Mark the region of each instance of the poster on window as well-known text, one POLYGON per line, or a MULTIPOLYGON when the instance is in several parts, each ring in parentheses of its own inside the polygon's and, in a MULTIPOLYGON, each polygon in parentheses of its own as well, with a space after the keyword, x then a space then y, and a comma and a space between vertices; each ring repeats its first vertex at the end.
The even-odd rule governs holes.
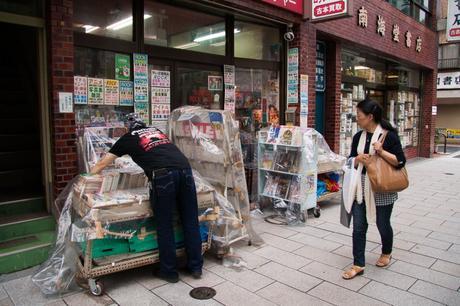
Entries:
POLYGON ((134 65, 134 79, 148 79, 148 55, 144 54, 139 54, 135 53, 136 54, 133 54, 134 61, 133 59, 134 65))
POLYGON ((152 104, 152 121, 165 121, 169 120, 170 114, 170 104, 166 104, 163 103, 159 104, 152 104))
POLYGON ((72 113, 73 111, 73 94, 70 92, 59 92, 59 112, 62 113, 72 113))
POLYGON ((131 64, 129 55, 120 54, 116 54, 115 57, 115 78, 118 80, 130 80, 131 64))
POLYGON ((170 102, 170 88, 156 87, 152 87, 151 90, 151 102, 152 104, 157 103, 165 103, 169 104, 170 102))
POLYGON ((120 102, 120 106, 132 106, 133 104, 133 82, 131 81, 119 81, 120 102))
POLYGON ((100 105, 104 104, 104 79, 98 78, 88 78, 88 104, 93 105, 100 105))
POLYGON ((154 70, 152 70, 151 73, 151 86, 154 87, 170 87, 170 71, 154 70))
POLYGON ((148 80, 146 79, 135 79, 134 82, 134 101, 137 102, 148 102, 148 80))
POLYGON ((230 85, 235 85, 235 66, 231 65, 224 65, 224 83, 230 85))
POLYGON ((78 76, 74 76, 74 104, 87 104, 88 102, 88 96, 87 81, 87 77, 78 76))
POLYGON ((223 89, 223 78, 220 76, 208 76, 208 90, 211 91, 222 91, 223 89))
POLYGON ((225 86, 224 105, 224 110, 228 110, 232 112, 233 114, 235 111, 235 85, 230 85, 226 84, 225 86))
POLYGON ((288 67, 287 86, 288 84, 287 93, 287 104, 298 104, 298 81, 299 57, 298 48, 293 48, 288 50, 288 67))
POLYGON ((138 114, 140 119, 142 119, 147 125, 149 122, 149 103, 147 102, 135 102, 134 105, 134 112, 138 114))
POLYGON ((308 75, 306 75, 302 74, 301 76, 300 74, 300 126, 304 128, 308 128, 308 100, 309 102, 308 95, 308 75))
POLYGON ((119 105, 119 81, 117 80, 109 79, 105 79, 104 82, 104 100, 106 105, 119 105))

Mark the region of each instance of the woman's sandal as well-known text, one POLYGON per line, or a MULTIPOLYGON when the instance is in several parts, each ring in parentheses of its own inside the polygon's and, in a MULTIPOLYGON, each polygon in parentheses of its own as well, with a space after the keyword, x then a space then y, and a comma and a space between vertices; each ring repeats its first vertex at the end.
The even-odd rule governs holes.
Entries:
POLYGON ((363 275, 364 273, 364 269, 363 267, 355 266, 355 265, 353 266, 342 274, 342 278, 348 280, 350 280, 359 275, 363 275))
POLYGON ((389 265, 391 261, 392 257, 392 255, 390 254, 382 254, 378 260, 377 259, 376 266, 379 267, 385 267, 389 265))

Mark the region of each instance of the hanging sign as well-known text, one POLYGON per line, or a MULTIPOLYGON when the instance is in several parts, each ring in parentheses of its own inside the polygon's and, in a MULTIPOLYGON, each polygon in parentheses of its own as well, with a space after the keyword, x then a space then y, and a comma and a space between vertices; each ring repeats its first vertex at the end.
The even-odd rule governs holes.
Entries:
POLYGON ((100 105, 104 104, 104 80, 100 78, 88 78, 88 104, 95 105, 100 105))
POLYGON ((447 18, 446 36, 448 41, 460 41, 460 2, 458 1, 450 0, 446 2, 448 2, 447 18))
POLYGON ((74 76, 74 103, 77 104, 87 104, 88 102, 87 81, 87 77, 78 76, 74 76))
POLYGON ((120 54, 116 54, 115 57, 115 78, 118 80, 130 80, 131 64, 129 55, 120 54))
POLYGON ((439 72, 437 76, 437 89, 459 89, 460 87, 460 71, 456 71, 454 72, 439 72))
POLYGON ((132 106, 133 104, 133 82, 131 81, 119 81, 120 106, 132 106))
POLYGON ((288 68, 287 87, 288 85, 287 92, 287 104, 298 104, 298 81, 299 59, 299 52, 298 48, 293 48, 288 50, 288 68))
POLYGON ((104 82, 104 97, 105 103, 103 104, 110 105, 119 105, 119 80, 105 79, 104 82))
POLYGON ((310 14, 312 22, 325 20, 336 19, 341 17, 345 17, 349 15, 349 9, 352 5, 350 0, 311 0, 310 14))
POLYGON ((281 8, 301 15, 304 13, 304 1, 309 1, 307 0, 263 0, 261 1, 281 8))

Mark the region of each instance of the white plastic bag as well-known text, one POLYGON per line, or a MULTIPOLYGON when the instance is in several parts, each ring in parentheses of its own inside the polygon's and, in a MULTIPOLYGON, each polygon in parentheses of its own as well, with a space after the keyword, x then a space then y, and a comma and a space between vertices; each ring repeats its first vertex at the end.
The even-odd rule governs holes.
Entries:
POLYGON ((342 195, 345 208, 348 213, 350 213, 354 201, 359 177, 359 173, 357 169, 356 170, 354 166, 355 158, 349 158, 347 162, 343 167, 344 173, 343 184, 342 195))

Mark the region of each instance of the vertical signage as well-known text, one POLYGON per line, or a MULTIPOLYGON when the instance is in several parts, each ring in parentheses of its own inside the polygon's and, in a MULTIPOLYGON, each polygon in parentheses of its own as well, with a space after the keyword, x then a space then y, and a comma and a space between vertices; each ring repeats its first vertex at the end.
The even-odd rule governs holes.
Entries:
POLYGON ((460 1, 454 0, 450 0, 446 2, 448 2, 447 21, 446 36, 448 41, 460 41, 460 1))
POLYGON ((288 68, 287 87, 288 85, 287 92, 287 104, 298 104, 298 86, 299 56, 299 52, 298 48, 293 48, 288 50, 288 68))
POLYGON ((325 72, 326 66, 326 46, 324 42, 317 42, 316 47, 316 91, 323 92, 325 91, 326 83, 326 76, 325 72))

